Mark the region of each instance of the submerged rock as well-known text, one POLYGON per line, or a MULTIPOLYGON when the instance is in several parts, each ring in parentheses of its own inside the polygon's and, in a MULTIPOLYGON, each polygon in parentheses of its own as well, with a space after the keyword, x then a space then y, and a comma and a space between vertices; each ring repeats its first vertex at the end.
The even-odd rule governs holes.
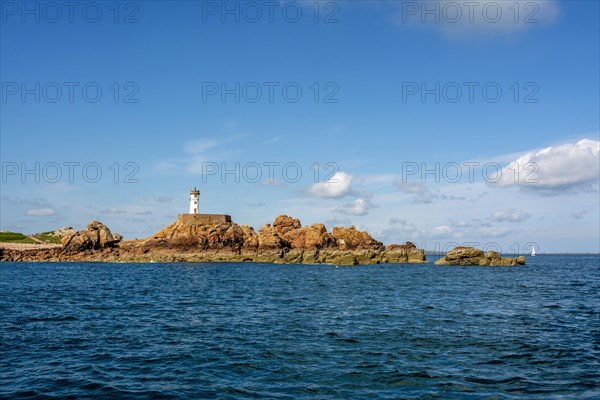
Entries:
POLYGON ((435 262, 436 265, 483 266, 508 266, 525 265, 525 256, 520 256, 515 258, 509 257, 502 257, 497 253, 493 251, 489 251, 485 254, 482 250, 471 247, 457 247, 453 249, 442 258, 435 262))

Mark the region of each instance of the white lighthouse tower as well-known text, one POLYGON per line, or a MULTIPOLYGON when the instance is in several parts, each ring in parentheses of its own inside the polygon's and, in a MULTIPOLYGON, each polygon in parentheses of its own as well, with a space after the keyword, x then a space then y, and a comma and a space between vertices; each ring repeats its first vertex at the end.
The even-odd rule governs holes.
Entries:
POLYGON ((198 214, 199 206, 199 201, 200 191, 195 188, 190 192, 190 203, 189 214, 198 214))

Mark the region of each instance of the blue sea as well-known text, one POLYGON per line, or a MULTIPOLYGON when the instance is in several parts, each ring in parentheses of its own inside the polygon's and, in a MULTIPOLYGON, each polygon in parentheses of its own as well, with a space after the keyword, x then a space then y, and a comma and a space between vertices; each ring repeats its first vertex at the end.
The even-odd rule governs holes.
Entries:
POLYGON ((114 264, 79 263, 0 263, 0 398, 248 398, 323 399, 353 398, 430 399, 596 399, 600 398, 600 260, 598 255, 537 255, 521 267, 445 267, 432 265, 380 265, 348 267, 254 264, 114 264))

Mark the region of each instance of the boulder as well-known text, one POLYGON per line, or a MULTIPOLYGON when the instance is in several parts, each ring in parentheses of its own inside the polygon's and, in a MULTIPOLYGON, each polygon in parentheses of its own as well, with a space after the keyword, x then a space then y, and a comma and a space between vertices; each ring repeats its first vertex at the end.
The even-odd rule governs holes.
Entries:
POLYGON ((344 227, 334 227, 331 235, 336 242, 337 246, 340 250, 383 250, 384 248, 383 244, 373 238, 366 232, 357 230, 353 225, 348 228, 344 227))
POLYGON ((482 250, 471 247, 464 247, 460 246, 453 249, 440 259, 435 262, 436 265, 484 266, 508 266, 525 265, 525 256, 520 256, 515 258, 507 257, 502 257, 497 253, 493 251, 489 251, 485 254, 482 250))
POLYGON ((277 229, 269 224, 267 224, 260 228, 258 236, 258 246, 259 250, 268 250, 279 249, 287 247, 287 243, 277 234, 277 229))
POLYGON ((51 234, 52 236, 61 237, 61 238, 68 234, 76 233, 75 232, 75 230, 71 227, 63 227, 52 232, 51 234))
POLYGON ((61 245, 68 250, 80 251, 101 249, 114 246, 119 242, 119 238, 115 238, 108 227, 99 221, 92 221, 87 226, 85 230, 77 231, 65 234, 61 240, 61 245))
POLYGON ((301 228, 301 224, 299 220, 293 218, 286 215, 280 215, 276 217, 274 223, 273 221, 273 226, 277 234, 283 237, 287 233, 293 230, 301 228))
POLYGON ((325 248, 331 245, 334 241, 330 234, 328 233, 324 224, 314 224, 307 227, 297 228, 289 230, 281 237, 289 244, 292 249, 318 249, 325 248))
POLYGON ((410 242, 407 242, 401 245, 399 244, 392 244, 388 245, 385 249, 384 256, 385 262, 390 263, 418 263, 426 261, 425 253, 423 249, 418 249, 414 243, 410 242))
POLYGON ((259 237, 256 233, 253 228, 248 226, 249 225, 242 225, 241 227, 243 234, 243 241, 244 239, 243 247, 246 249, 258 249, 259 245, 259 237))

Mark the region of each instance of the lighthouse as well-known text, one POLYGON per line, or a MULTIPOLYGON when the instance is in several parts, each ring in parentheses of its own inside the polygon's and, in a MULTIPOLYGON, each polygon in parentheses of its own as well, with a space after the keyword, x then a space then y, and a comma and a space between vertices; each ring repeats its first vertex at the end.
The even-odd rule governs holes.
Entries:
POLYGON ((199 205, 199 201, 200 191, 195 188, 190 192, 190 203, 189 214, 198 214, 199 205))
POLYGON ((178 220, 185 224, 198 225, 209 225, 230 224, 232 220, 230 215, 222 214, 209 214, 199 213, 199 200, 200 192, 195 186, 194 189, 190 191, 190 200, 189 213, 185 214, 179 214, 178 220))

